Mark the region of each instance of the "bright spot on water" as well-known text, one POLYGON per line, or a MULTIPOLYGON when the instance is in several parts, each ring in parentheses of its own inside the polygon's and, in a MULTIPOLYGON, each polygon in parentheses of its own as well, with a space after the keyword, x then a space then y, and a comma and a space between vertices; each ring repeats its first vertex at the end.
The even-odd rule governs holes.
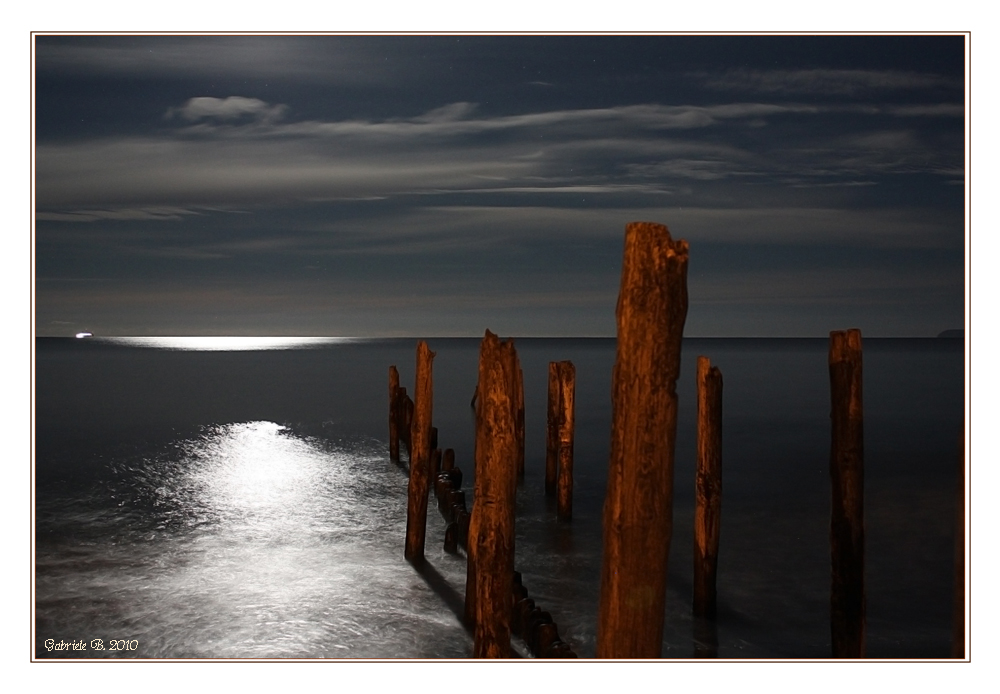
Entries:
POLYGON ((338 337, 253 337, 231 336, 159 336, 157 337, 114 337, 100 338, 100 341, 128 346, 178 350, 203 351, 230 351, 277 350, 319 346, 360 341, 362 338, 338 337))
MULTIPOLYGON (((332 450, 268 421, 211 427, 202 437, 177 443, 177 454, 118 465, 108 498, 83 509, 46 511, 46 517, 61 514, 65 528, 42 534, 65 539, 37 550, 37 610, 40 632, 137 639, 141 647, 132 657, 264 657, 366 657, 385 658, 468 657, 469 637, 452 612, 404 559, 407 477, 387 460, 383 450, 363 444, 332 450), (83 528, 101 528, 85 539, 78 534, 83 528)), ((464 562, 437 566, 457 590, 464 588, 464 562)))

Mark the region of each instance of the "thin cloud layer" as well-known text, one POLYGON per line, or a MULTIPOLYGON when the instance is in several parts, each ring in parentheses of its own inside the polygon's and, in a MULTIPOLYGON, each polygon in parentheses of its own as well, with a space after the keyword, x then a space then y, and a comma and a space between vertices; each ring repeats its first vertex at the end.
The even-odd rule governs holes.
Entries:
POLYGON ((844 185, 895 173, 921 173, 939 176, 963 175, 958 152, 944 151, 906 126, 872 131, 858 130, 832 143, 822 130, 805 132, 764 149, 742 130, 762 117, 804 119, 825 117, 822 108, 746 102, 705 107, 649 104, 603 109, 557 111, 486 118, 473 116, 476 106, 461 101, 411 118, 386 121, 280 121, 288 106, 234 95, 226 98, 196 97, 167 112, 172 121, 191 122, 153 136, 42 144, 36 149, 40 213, 68 221, 85 208, 172 206, 185 210, 204 205, 284 204, 293 199, 380 198, 411 194, 489 193, 676 194, 672 181, 771 180, 793 185, 829 184, 831 176, 850 179, 844 185))
POLYGON ((796 70, 760 70, 734 69, 719 75, 701 72, 691 75, 702 80, 705 86, 713 90, 792 95, 799 94, 816 94, 842 96, 854 96, 895 91, 910 91, 934 89, 960 90, 963 84, 951 77, 941 75, 895 70, 802 69, 796 70))

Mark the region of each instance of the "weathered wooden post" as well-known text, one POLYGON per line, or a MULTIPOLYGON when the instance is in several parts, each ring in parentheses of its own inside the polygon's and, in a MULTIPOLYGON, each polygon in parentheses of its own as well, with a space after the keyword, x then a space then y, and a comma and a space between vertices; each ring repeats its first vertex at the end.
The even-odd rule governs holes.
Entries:
POLYGON ((412 441, 410 455, 406 539, 404 555, 410 561, 418 563, 423 561, 430 476, 429 466, 433 394, 432 363, 435 353, 430 351, 425 341, 419 341, 417 347, 414 415, 411 432, 412 441))
POLYGON ((429 460, 429 468, 430 472, 429 477, 429 485, 428 483, 429 493, 433 482, 440 471, 442 455, 442 451, 435 447, 431 452, 429 460))
POLYGON ((545 484, 545 492, 547 496, 555 496, 557 479, 559 442, 559 416, 561 410, 559 400, 560 395, 559 378, 559 364, 555 362, 549 362, 548 369, 547 431, 547 438, 545 484))
POLYGON ((514 549, 514 506, 517 477, 516 411, 518 359, 512 340, 501 342, 497 336, 487 330, 480 349, 478 400, 476 415, 475 493, 467 540, 468 561, 466 615, 474 630, 474 658, 509 658, 511 601, 514 549))
POLYGON ((395 365, 389 366, 389 446, 390 460, 394 462, 399 462, 399 435, 398 428, 399 412, 398 398, 399 392, 399 376, 395 365))
POLYGON ((454 450, 449 448, 444 450, 441 469, 445 471, 454 469, 454 459, 455 457, 454 450))
POLYGON ((573 468, 575 409, 575 367, 571 361, 564 361, 559 363, 559 392, 560 410, 558 434, 559 449, 558 456, 557 489, 557 517, 562 520, 572 519, 573 493, 573 468))
POLYGON ((965 659, 966 655, 965 640, 965 444, 963 431, 959 438, 957 487, 955 503, 954 564, 953 630, 951 658, 965 659))
POLYGON ((865 653, 866 605, 864 582, 864 535, 863 512, 864 494, 862 376, 862 355, 861 332, 856 329, 830 332, 829 365, 831 388, 831 420, 832 424, 830 468, 832 495, 830 536, 832 565, 831 582, 831 621, 832 655, 836 658, 863 658, 865 653))
POLYGON ((613 417, 608 486, 603 519, 604 537, 596 655, 600 658, 655 658, 661 655, 667 567, 672 526, 672 489, 677 410, 676 381, 679 372, 683 329, 687 311, 687 288, 688 242, 681 240, 674 241, 664 225, 645 222, 627 224, 620 292, 617 307, 617 348, 612 387, 613 417))
POLYGON ((716 573, 720 534, 722 477, 721 466, 722 424, 722 375, 718 368, 711 366, 708 357, 699 356, 697 363, 697 465, 695 498, 693 615, 713 620, 716 615, 716 573))

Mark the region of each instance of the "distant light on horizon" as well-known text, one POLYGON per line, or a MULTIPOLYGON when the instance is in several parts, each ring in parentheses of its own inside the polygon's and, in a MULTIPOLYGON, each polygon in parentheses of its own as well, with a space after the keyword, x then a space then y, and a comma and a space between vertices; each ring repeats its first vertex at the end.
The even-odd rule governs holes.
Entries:
POLYGON ((129 346, 190 351, 234 351, 279 350, 362 341, 365 338, 339 337, 314 337, 226 336, 159 336, 157 337, 110 337, 100 339, 105 342, 129 346))

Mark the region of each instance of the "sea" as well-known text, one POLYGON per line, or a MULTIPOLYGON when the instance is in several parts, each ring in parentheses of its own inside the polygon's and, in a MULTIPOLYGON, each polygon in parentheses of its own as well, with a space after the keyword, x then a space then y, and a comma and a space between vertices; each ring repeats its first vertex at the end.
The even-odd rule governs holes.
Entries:
MULTIPOLYGON (((412 395, 417 338, 38 338, 34 355, 34 650, 36 658, 237 659, 463 659, 472 656, 472 637, 460 621, 466 578, 465 557, 443 551, 444 523, 433 501, 429 506, 424 569, 417 570, 403 558, 407 487, 406 465, 390 461, 388 450, 388 369, 393 364, 412 395)), ((684 339, 674 477, 673 519, 662 651, 663 658, 821 659, 830 657, 830 394, 826 339, 684 339), (691 616, 696 404, 695 367, 699 355, 708 357, 723 373, 722 515, 718 571, 718 615, 709 635, 691 616)), ((890 659, 947 659, 952 639, 956 505, 965 416, 965 352, 963 339, 863 339, 867 657, 890 659)), ((615 343, 613 338, 514 338, 524 375, 527 471, 517 493, 515 567, 535 604, 551 614, 563 639, 581 659, 595 654, 615 343), (577 376, 573 519, 561 522, 544 486, 548 362, 572 360, 577 376)), ((441 449, 452 447, 470 502, 474 485, 472 400, 477 376, 479 338, 425 338, 435 355, 433 415, 441 449)), ((515 656, 531 657, 515 640, 515 656)))

